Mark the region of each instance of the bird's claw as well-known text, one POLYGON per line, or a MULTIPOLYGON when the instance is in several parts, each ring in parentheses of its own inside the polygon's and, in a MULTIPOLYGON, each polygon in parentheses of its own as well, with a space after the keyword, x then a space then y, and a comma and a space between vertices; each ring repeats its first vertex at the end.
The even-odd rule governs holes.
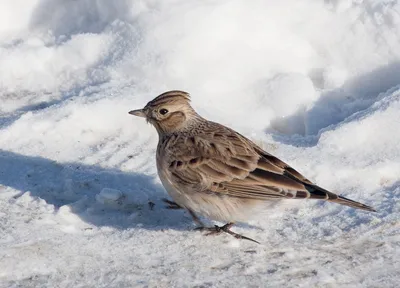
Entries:
POLYGON ((242 239, 247 240, 260 244, 261 243, 257 241, 248 237, 236 233, 230 230, 230 229, 233 225, 233 223, 229 223, 222 226, 214 225, 214 227, 205 227, 203 226, 197 227, 193 230, 202 231, 207 231, 207 234, 206 232, 205 236, 216 235, 221 233, 222 232, 228 233, 238 239, 242 239))

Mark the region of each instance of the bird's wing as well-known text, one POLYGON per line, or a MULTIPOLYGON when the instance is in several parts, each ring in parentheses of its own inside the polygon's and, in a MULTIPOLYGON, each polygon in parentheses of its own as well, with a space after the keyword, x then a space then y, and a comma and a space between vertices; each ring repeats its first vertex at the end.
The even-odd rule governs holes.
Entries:
POLYGON ((200 191, 233 197, 264 200, 280 198, 293 198, 302 199, 307 198, 327 200, 356 208, 367 210, 374 210, 370 207, 365 205, 334 194, 314 184, 290 166, 272 155, 266 152, 245 137, 226 127, 215 123, 211 130, 191 137, 179 137, 174 139, 170 146, 171 152, 169 158, 169 169, 175 181, 190 187, 192 191, 200 191))
POLYGON ((186 185, 192 186, 194 191, 211 192, 241 198, 264 199, 289 197, 294 199, 297 194, 307 196, 307 190, 303 183, 296 176, 307 181, 302 175, 275 157, 270 159, 263 156, 253 143, 239 134, 221 125, 220 127, 213 127, 212 132, 199 134, 195 136, 178 138, 172 143, 175 149, 170 158, 169 168, 176 181, 186 185))

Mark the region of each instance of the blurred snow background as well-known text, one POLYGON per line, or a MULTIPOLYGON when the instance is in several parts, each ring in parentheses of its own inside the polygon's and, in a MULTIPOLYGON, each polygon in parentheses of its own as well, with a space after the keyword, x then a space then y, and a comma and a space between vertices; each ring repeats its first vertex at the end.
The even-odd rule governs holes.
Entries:
POLYGON ((78 0, 0 0, 0 287, 256 287, 396 287, 400 276, 400 2, 393 0, 253 0, 194 0, 78 0), (128 116, 127 111, 142 106, 158 94, 171 89, 186 90, 192 94, 193 105, 203 116, 230 126, 256 141, 324 187, 376 208, 378 213, 366 213, 328 203, 287 201, 260 215, 249 224, 235 230, 263 242, 258 246, 228 236, 206 237, 191 230, 194 226, 186 212, 165 210, 160 200, 165 193, 157 177, 154 155, 157 142, 156 131, 142 120, 128 116), (151 210, 148 201, 156 203, 151 210))

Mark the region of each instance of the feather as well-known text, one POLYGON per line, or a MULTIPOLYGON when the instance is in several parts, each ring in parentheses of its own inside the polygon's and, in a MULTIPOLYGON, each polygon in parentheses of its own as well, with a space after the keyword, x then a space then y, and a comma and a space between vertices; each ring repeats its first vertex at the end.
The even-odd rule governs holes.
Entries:
POLYGON ((191 182, 197 193, 213 193, 217 195, 258 200, 281 199, 287 198, 296 199, 315 199, 324 200, 364 210, 376 211, 371 207, 335 194, 316 185, 290 166, 276 157, 268 153, 243 136, 228 128, 216 123, 208 122, 212 124, 201 133, 196 133, 189 142, 188 137, 176 138, 172 144, 176 147, 186 147, 181 149, 174 149, 173 158, 174 163, 183 162, 182 169, 178 169, 175 165, 170 166, 177 181, 187 178, 186 174, 192 175, 191 179, 183 181, 191 182))

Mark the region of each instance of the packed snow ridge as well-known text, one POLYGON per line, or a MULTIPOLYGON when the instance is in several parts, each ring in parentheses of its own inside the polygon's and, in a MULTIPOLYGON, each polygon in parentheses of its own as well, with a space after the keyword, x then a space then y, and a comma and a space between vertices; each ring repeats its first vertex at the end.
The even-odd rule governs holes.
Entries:
POLYGON ((0 3, 0 287, 397 287, 400 273, 400 2, 388 0, 265 1, 93 0, 13 0, 0 3), (238 225, 235 231, 260 241, 261 246, 227 236, 207 237, 191 229, 195 227, 187 212, 166 210, 161 199, 167 196, 158 178, 155 165, 155 153, 158 137, 154 129, 141 120, 127 115, 129 110, 140 108, 157 95, 172 88, 190 92, 194 108, 203 116, 231 127, 260 144, 264 149, 280 158, 323 187, 376 208, 378 213, 369 213, 319 201, 284 201, 257 215, 251 223, 238 225))

